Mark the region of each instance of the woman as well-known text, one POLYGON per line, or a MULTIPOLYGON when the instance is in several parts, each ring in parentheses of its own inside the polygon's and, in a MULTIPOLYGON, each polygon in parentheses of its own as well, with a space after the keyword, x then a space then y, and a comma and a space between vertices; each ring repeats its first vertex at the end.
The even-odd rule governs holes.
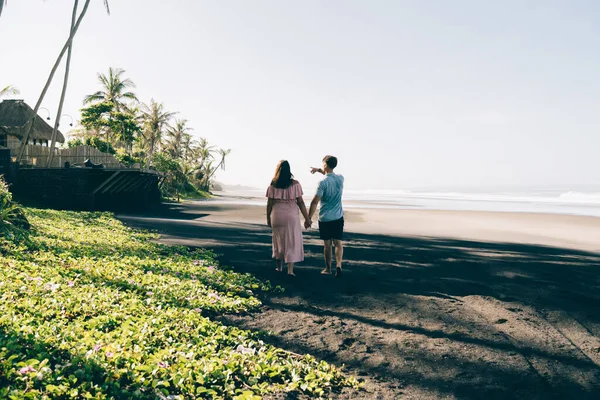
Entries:
POLYGON ((267 225, 272 228, 273 234, 272 244, 273 248, 273 256, 277 264, 276 271, 281 272, 283 263, 287 264, 287 275, 295 276, 293 270, 294 264, 304 260, 304 253, 302 231, 298 210, 300 210, 306 222, 310 221, 306 207, 302 198, 303 192, 300 183, 294 180, 288 160, 281 160, 278 165, 266 195, 268 199, 267 206, 267 225))

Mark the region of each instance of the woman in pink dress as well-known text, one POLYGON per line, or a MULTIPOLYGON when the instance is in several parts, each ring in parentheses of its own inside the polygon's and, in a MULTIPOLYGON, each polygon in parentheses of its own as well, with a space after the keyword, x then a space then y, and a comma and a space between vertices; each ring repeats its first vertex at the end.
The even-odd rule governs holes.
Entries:
POLYGON ((273 256, 277 264, 277 271, 282 272, 283 263, 287 264, 287 275, 295 276, 293 270, 294 264, 304 260, 304 252, 302 230, 300 222, 299 211, 304 215, 305 222, 309 220, 308 212, 302 198, 303 192, 300 183, 293 179, 289 162, 283 159, 278 165, 275 174, 265 196, 268 198, 267 207, 267 223, 273 232, 272 244, 273 248, 273 256))

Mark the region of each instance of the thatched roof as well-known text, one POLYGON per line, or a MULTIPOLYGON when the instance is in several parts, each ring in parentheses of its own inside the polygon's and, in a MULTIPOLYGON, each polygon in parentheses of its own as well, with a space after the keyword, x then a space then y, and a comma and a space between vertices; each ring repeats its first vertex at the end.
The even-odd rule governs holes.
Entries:
MULTIPOLYGON (((9 134, 23 139, 27 131, 29 121, 33 118, 33 110, 22 100, 5 100, 0 103, 0 129, 9 134)), ((34 126, 30 134, 30 139, 34 139, 51 140, 53 128, 45 122, 43 118, 38 115, 35 121, 34 126)), ((65 143, 65 138, 61 132, 57 130, 57 137, 56 139, 58 143, 65 143)))

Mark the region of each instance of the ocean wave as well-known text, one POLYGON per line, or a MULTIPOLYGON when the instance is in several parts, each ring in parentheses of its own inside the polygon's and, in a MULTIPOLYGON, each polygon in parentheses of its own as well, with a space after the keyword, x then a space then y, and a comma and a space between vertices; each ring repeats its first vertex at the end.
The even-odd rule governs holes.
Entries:
POLYGON ((408 199, 424 199, 439 200, 493 202, 526 203, 561 204, 565 204, 600 205, 600 193, 587 193, 571 191, 562 193, 542 193, 536 192, 524 193, 508 193, 504 192, 494 193, 437 192, 430 191, 424 192, 397 190, 366 190, 364 191, 352 191, 344 196, 346 200, 354 201, 379 202, 387 203, 390 202, 401 202, 408 199))
POLYGON ((590 204, 600 204, 600 193, 586 193, 570 191, 560 194, 559 198, 564 201, 590 204))

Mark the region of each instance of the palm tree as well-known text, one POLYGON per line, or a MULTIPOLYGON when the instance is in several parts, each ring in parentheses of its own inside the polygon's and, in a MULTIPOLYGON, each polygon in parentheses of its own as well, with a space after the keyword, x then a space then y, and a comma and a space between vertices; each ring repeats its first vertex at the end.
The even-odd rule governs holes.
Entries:
POLYGON ((116 111, 128 110, 128 108, 125 102, 126 99, 138 101, 136 95, 127 89, 135 88, 135 85, 131 79, 123 79, 122 76, 126 71, 119 68, 114 69, 110 67, 107 75, 98 72, 98 79, 102 86, 102 90, 98 91, 93 94, 86 96, 84 100, 84 104, 88 104, 102 101, 111 102, 115 105, 116 111))
POLYGON ((181 146, 184 160, 188 162, 191 160, 191 156, 193 151, 193 147, 194 141, 192 140, 192 136, 189 134, 185 134, 182 139, 181 146))
POLYGON ((200 140, 194 144, 191 152, 191 156, 198 164, 201 168, 208 161, 213 158, 212 153, 215 146, 209 146, 207 139, 201 137, 200 140))
MULTIPOLYGON (((219 163, 215 169, 215 171, 220 168, 220 169, 225 170, 226 168, 226 163, 225 165, 226 157, 231 153, 231 149, 223 150, 225 149, 219 149, 218 152, 221 158, 219 162, 219 163)), ((214 175, 214 170, 213 173, 214 175)))
MULTIPOLYGON (((7 86, 3 89, 0 90, 0 98, 7 96, 14 95, 16 95, 15 96, 20 94, 20 91, 15 87, 10 85, 8 86, 7 86)), ((1 10, 1 4, 3 3, 0 3, 0 12, 1 10)))
POLYGON ((209 161, 206 166, 205 171, 203 178, 203 189, 208 191, 210 188, 210 183, 212 178, 217 170, 222 169, 220 170, 225 170, 225 164, 226 156, 230 154, 231 150, 230 149, 226 150, 220 148, 217 152, 221 157, 219 162, 217 166, 213 167, 213 161, 209 161))
POLYGON ((151 98, 150 105, 142 104, 141 109, 143 117, 143 138, 145 142, 145 146, 147 151, 147 166, 149 167, 155 150, 161 145, 164 132, 168 125, 169 120, 177 113, 165 111, 163 103, 157 103, 151 98))
MULTIPOLYGON (((19 163, 24 153, 25 147, 32 129, 40 107, 42 102, 53 79, 55 73, 65 53, 70 46, 88 9, 91 0, 86 0, 81 13, 77 19, 77 21, 71 30, 69 37, 63 47, 50 73, 45 85, 35 106, 32 119, 24 136, 20 151, 17 160, 19 163)), ((104 0, 104 3, 107 13, 110 14, 110 10, 108 0, 104 0)), ((7 0, 0 0, 0 15, 2 11, 2 7, 7 3, 7 0)))
POLYGON ((167 134, 168 141, 166 146, 166 150, 174 159, 183 159, 189 148, 189 144, 191 141, 191 135, 187 132, 192 129, 188 127, 186 119, 175 120, 175 126, 168 129, 167 134))
MULTIPOLYGON (((54 156, 54 152, 59 123, 62 112, 65 97, 67 88, 70 69, 71 56, 72 54, 73 41, 71 41, 68 48, 64 80, 56 118, 51 137, 51 141, 50 154, 48 158, 46 168, 48 168, 51 166, 54 156)), ((71 31, 73 30, 76 22, 78 4, 78 0, 74 0, 74 4, 72 13, 71 26, 71 31)))

